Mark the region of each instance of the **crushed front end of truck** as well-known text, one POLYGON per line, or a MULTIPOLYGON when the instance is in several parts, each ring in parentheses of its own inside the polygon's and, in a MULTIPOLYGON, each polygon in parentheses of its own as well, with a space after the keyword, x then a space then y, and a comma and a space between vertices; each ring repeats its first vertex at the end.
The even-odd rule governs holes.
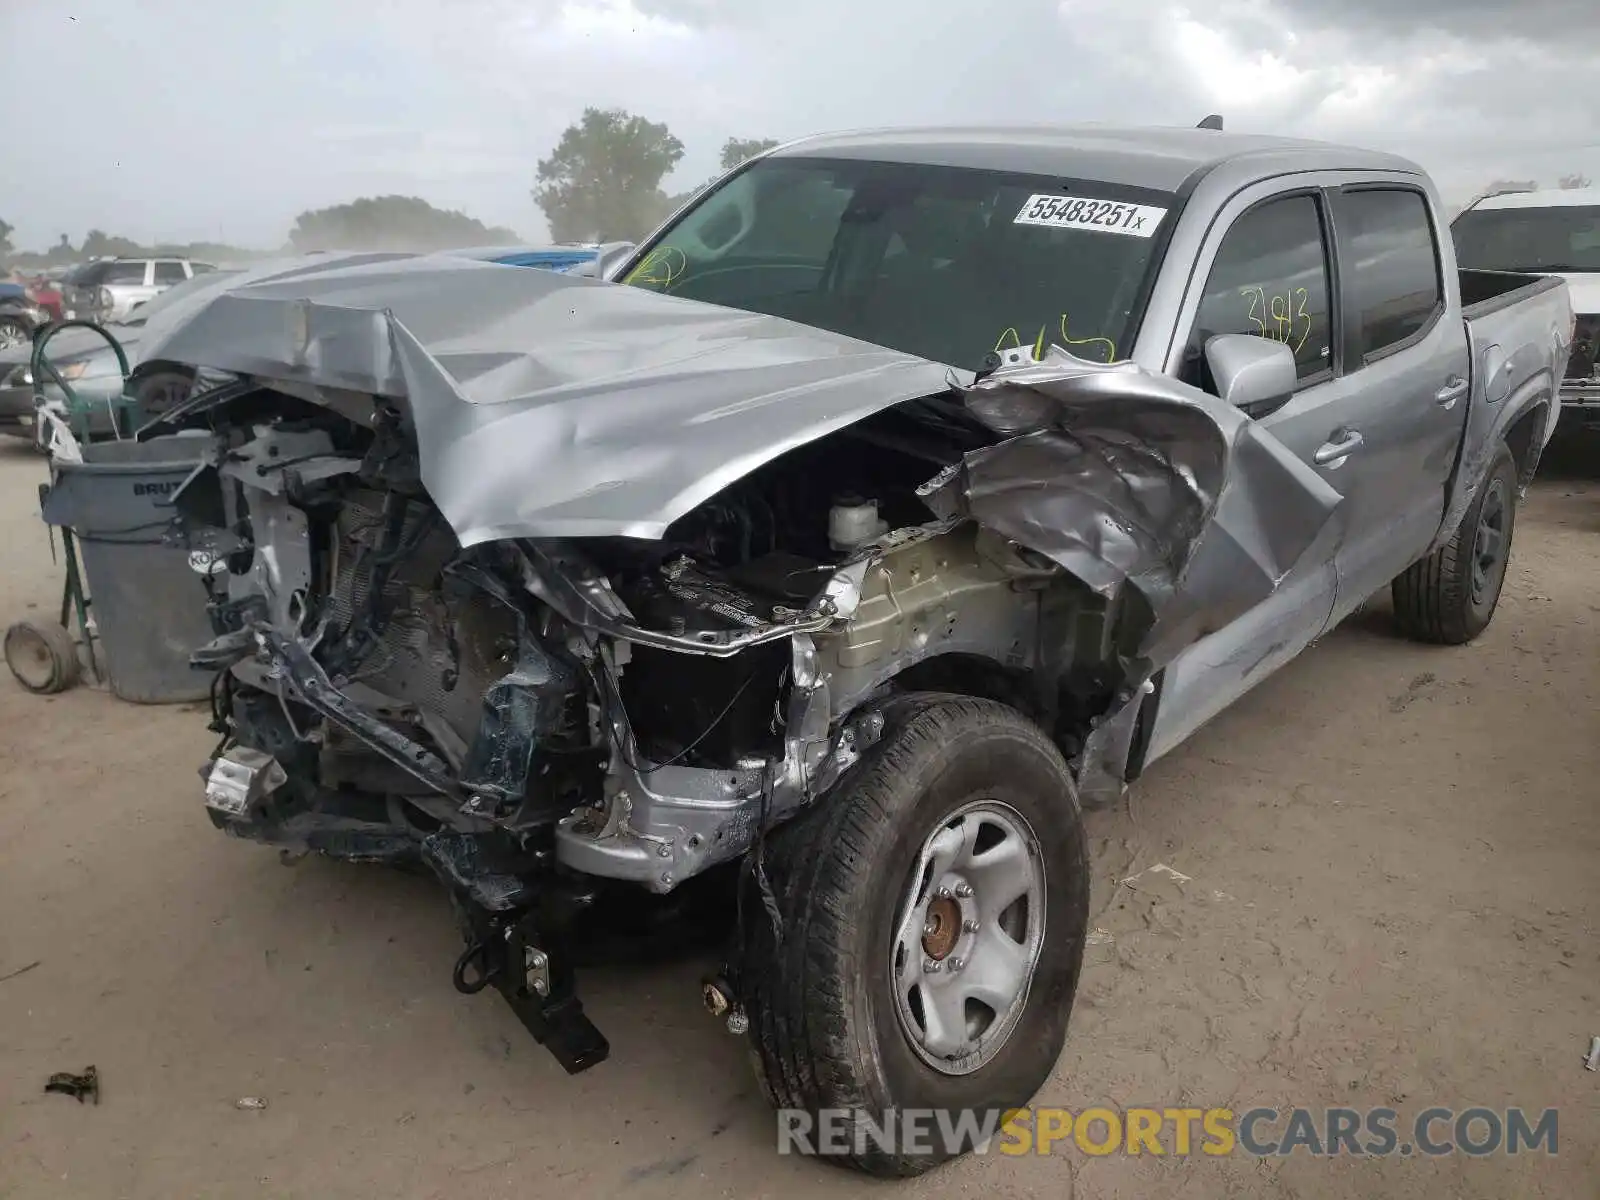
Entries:
MULTIPOLYGON (((215 825, 242 838, 359 861, 425 863, 449 890, 466 940, 453 979, 463 993, 494 987, 570 1073, 608 1054, 575 993, 574 939, 612 893, 672 895, 693 879, 733 878, 730 896, 761 895, 766 834, 827 795, 884 733, 884 706, 908 688, 986 696, 1020 708, 1062 745, 1085 796, 1118 794, 1135 753, 1157 672, 1176 652, 1264 598, 1323 529, 1339 499, 1240 416, 1178 383, 1057 353, 973 381, 932 363, 788 323, 584 280, 458 263, 383 259, 304 272, 231 291, 161 332, 148 358, 231 372, 237 380, 193 397, 166 420, 212 429, 216 453, 179 490, 174 505, 212 609, 216 637, 193 660, 214 673, 213 722, 222 742, 204 769, 206 806, 215 825)), ((739 1006, 736 953, 717 1001, 739 1006)))

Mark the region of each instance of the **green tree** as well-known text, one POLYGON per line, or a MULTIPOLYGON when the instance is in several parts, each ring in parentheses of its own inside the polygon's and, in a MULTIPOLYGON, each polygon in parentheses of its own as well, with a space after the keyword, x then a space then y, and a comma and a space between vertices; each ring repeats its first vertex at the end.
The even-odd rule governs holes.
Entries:
POLYGON ((137 242, 123 237, 111 235, 94 228, 85 237, 81 251, 82 255, 87 258, 95 258, 117 256, 139 256, 145 249, 137 242))
POLYGON ((330 250, 385 250, 421 252, 468 246, 520 241, 515 231, 501 227, 490 227, 462 212, 438 209, 420 198, 396 195, 361 198, 351 202, 299 214, 289 235, 290 246, 297 251, 330 250))
POLYGON ((11 235, 14 231, 14 227, 3 220, 0 220, 0 262, 9 261, 13 251, 13 245, 11 241, 11 235))
MULTIPOLYGON (((16 252, 12 259, 16 265, 30 267, 48 267, 72 264, 90 256, 119 255, 133 257, 188 257, 216 265, 247 262, 262 257, 265 252, 226 244, 204 242, 145 245, 130 239, 94 230, 87 235, 82 249, 74 247, 68 234, 60 234, 57 243, 44 252, 16 252)), ((505 233, 511 238, 509 231, 493 231, 505 233)))
POLYGON ((730 137, 723 145, 720 160, 721 167, 725 171, 731 170, 748 160, 779 145, 778 139, 742 139, 730 137))
POLYGON ((603 110, 589 107, 577 123, 566 129, 550 158, 539 160, 533 197, 545 215, 556 241, 603 241, 641 238, 663 218, 670 202, 659 184, 685 154, 683 144, 666 127, 618 109, 603 110))
POLYGON ((49 266, 64 266, 77 262, 80 256, 78 250, 73 246, 69 236, 64 233, 59 236, 58 242, 41 256, 30 256, 40 259, 36 265, 49 266))
POLYGON ((1561 190, 1575 190, 1588 188, 1592 186, 1592 180, 1581 173, 1574 173, 1561 176, 1558 185, 1561 190))

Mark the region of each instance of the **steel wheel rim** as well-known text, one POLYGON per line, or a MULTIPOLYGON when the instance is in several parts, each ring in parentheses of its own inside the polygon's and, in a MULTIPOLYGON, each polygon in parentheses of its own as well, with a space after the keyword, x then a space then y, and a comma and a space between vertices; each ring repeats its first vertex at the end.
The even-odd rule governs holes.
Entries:
POLYGON ((29 340, 26 330, 15 322, 7 321, 0 321, 0 349, 10 349, 23 344, 29 340))
POLYGON ((1485 495, 1474 540, 1470 570, 1471 597, 1475 605, 1482 605, 1491 592, 1503 562, 1506 540, 1506 520, 1508 512, 1505 483, 1497 477, 1490 485, 1485 495))
POLYGON ((1043 945, 1047 880, 1039 840, 1024 817, 1010 806, 992 799, 967 804, 942 820, 923 842, 902 901, 890 949, 889 974, 902 1033, 921 1060, 945 1075, 966 1075, 983 1068, 1000 1052, 1021 1019, 1043 945))

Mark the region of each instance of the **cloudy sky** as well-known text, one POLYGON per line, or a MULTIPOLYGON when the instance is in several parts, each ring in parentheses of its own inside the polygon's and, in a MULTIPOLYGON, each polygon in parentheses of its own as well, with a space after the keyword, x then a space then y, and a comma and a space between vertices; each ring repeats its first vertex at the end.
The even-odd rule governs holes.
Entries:
POLYGON ((1417 157, 1455 199, 1494 177, 1553 179, 1576 170, 1600 179, 1600 4, 1588 0, 1246 0, 805 0, 0 0, 0 34, 11 119, 0 143, 0 211, 20 248, 38 248, 96 227, 144 241, 217 239, 264 248, 281 244, 296 213, 368 194, 410 193, 541 240, 545 225, 529 194, 535 166, 585 105, 619 106, 670 126, 688 148, 675 182, 688 187, 713 173, 722 141, 883 124, 1076 121, 1188 124, 1219 110, 1230 128, 1352 141, 1417 157))

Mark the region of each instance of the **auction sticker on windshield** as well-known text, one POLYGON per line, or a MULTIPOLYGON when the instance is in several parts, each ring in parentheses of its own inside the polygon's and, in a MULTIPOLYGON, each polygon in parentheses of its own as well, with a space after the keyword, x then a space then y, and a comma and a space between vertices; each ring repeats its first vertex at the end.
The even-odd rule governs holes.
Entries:
POLYGON ((1036 194, 1027 198, 1014 220, 1014 224, 1075 228, 1146 238, 1152 237, 1167 210, 1161 207, 1062 195, 1036 194))

